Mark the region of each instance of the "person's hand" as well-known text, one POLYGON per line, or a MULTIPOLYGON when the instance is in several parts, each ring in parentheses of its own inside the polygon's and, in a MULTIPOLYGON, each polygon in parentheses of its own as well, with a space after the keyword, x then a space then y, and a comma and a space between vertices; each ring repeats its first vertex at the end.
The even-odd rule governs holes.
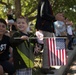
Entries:
POLYGON ((38 30, 40 31, 36 31, 35 35, 36 33, 38 43, 39 43, 43 44, 43 40, 44 36, 42 32, 43 31, 38 30))
POLYGON ((66 20, 66 25, 73 25, 73 22, 68 20, 67 18, 66 20))
POLYGON ((43 40, 44 35, 43 35, 42 31, 36 31, 36 35, 39 40, 43 40))
POLYGON ((22 40, 27 40, 28 38, 28 36, 24 36, 26 35, 22 36, 21 37, 22 40))

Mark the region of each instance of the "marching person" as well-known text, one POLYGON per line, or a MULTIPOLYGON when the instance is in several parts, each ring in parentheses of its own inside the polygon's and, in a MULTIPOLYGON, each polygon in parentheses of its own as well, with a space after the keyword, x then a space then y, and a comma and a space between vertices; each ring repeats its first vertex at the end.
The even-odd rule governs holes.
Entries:
MULTIPOLYGON (((52 37, 54 32, 54 28, 53 21, 55 21, 55 17, 53 15, 52 8, 50 3, 49 0, 40 0, 39 4, 38 5, 38 12, 37 17, 36 26, 35 26, 37 30, 38 32, 38 30, 43 33, 44 37, 52 37)), ((50 68, 49 64, 48 55, 48 51, 47 46, 46 39, 44 39, 44 44, 43 57, 43 61, 42 68, 43 68, 42 72, 45 73, 55 73, 53 71, 49 71, 53 68, 50 68)))

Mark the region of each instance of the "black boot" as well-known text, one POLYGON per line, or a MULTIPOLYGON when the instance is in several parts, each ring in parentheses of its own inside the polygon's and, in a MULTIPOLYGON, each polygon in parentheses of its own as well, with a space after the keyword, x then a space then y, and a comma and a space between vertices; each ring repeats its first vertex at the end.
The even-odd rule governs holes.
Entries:
POLYGON ((51 70, 55 70, 57 68, 52 67, 48 68, 51 70))
POLYGON ((55 73, 51 70, 46 68, 41 68, 41 73, 46 74, 53 74, 55 73))

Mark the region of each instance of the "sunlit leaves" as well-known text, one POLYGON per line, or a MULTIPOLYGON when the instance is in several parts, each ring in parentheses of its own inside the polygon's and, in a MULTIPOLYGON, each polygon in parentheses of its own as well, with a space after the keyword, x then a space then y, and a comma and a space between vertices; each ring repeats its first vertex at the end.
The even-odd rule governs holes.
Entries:
MULTIPOLYGON (((65 14, 65 16, 69 18, 75 22, 76 16, 76 0, 49 0, 52 6, 53 12, 55 14, 58 12, 64 12, 65 14)), ((25 15, 29 17, 29 18, 31 22, 34 18, 35 19, 36 14, 37 16, 37 10, 36 12, 39 0, 21 0, 21 11, 22 9, 21 14, 24 15, 25 15)), ((3 4, 0 2, 0 16, 5 18, 6 17, 5 13, 6 14, 5 12, 7 11, 6 8, 7 10, 7 6, 3 4)), ((15 9, 15 3, 14 5, 15 1, 14 3, 15 0, 0 0, 3 2, 7 4, 9 3, 8 7, 9 6, 11 7, 12 5, 14 8, 12 9, 15 9), (8 1, 9 1, 9 2, 8 3, 8 1)))

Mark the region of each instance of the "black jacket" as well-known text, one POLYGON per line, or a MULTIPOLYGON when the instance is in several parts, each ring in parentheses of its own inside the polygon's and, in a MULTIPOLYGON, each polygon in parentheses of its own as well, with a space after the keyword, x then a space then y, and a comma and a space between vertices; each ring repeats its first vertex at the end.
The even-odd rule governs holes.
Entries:
POLYGON ((31 43, 30 39, 28 42, 28 40, 14 39, 16 37, 20 37, 24 35, 28 36, 28 35, 23 33, 19 31, 18 31, 14 33, 10 40, 11 44, 13 48, 13 59, 14 57, 13 61, 14 59, 14 64, 16 69, 28 68, 32 68, 33 66, 33 62, 34 58, 33 49, 34 45, 31 45, 34 43, 31 43))
POLYGON ((41 30, 45 31, 54 32, 54 28, 53 21, 55 21, 55 17, 53 15, 51 6, 49 1, 47 0, 43 0, 39 3, 38 7, 38 11, 36 23, 36 26, 35 26, 37 30, 41 30))

